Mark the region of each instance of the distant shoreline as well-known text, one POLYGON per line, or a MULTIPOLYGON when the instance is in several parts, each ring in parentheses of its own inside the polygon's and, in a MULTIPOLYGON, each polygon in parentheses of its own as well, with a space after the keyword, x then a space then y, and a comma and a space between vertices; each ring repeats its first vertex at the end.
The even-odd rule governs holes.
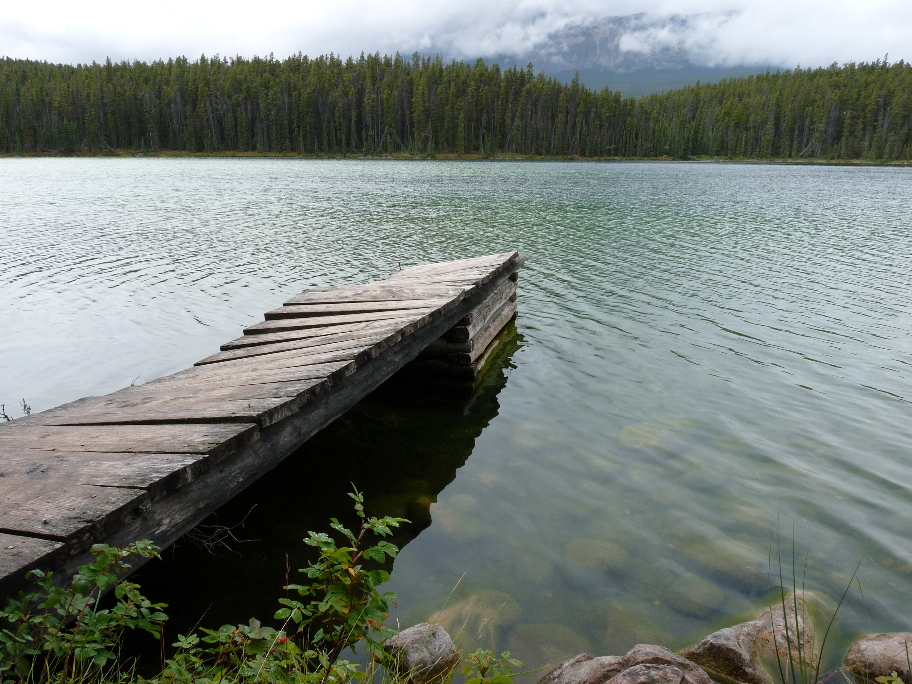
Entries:
POLYGON ((311 154, 225 151, 221 152, 198 152, 176 151, 142 152, 127 149, 93 153, 63 154, 53 151, 22 153, 0 153, 0 159, 13 158, 211 158, 218 159, 229 158, 252 159, 301 159, 395 161, 517 161, 538 162, 561 161, 590 162, 672 162, 735 163, 834 166, 912 167, 912 160, 883 161, 855 159, 816 159, 717 157, 701 156, 685 158, 655 157, 584 157, 568 155, 558 155, 546 156, 505 153, 486 156, 479 153, 465 154, 445 153, 432 156, 401 153, 385 155, 334 154, 311 154))

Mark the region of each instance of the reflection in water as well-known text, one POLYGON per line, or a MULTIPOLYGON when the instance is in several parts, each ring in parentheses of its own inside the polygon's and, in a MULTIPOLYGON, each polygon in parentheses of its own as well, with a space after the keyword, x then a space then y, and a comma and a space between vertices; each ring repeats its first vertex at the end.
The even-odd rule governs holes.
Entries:
POLYGON ((476 439, 499 413, 498 394, 506 384, 512 356, 521 346, 522 338, 513 322, 500 335, 498 345, 475 385, 423 383, 411 376, 393 377, 204 522, 232 526, 243 521, 232 533, 241 541, 230 541, 231 552, 220 546, 209 552, 185 539, 164 553, 164 562, 151 564, 136 575, 147 596, 171 604, 169 631, 184 633, 198 623, 208 627, 247 621, 252 616, 266 621, 275 612, 288 567, 292 568, 291 582, 302 581, 295 569, 305 566, 311 549, 301 542, 309 530, 329 532, 328 523, 333 516, 351 528, 358 524, 347 494, 353 485, 363 492, 368 515, 402 517, 412 521, 398 529, 390 541, 402 548, 432 523, 431 506, 472 454, 476 439), (191 570, 205 565, 205 573, 191 570))

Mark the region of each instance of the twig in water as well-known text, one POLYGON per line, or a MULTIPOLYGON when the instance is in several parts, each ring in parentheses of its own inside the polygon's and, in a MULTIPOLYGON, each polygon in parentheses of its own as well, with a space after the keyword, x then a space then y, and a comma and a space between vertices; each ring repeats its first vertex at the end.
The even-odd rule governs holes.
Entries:
POLYGON ((213 555, 221 547, 233 554, 239 554, 239 552, 232 548, 229 543, 232 542, 240 544, 260 541, 256 539, 240 539, 233 533, 237 528, 243 527, 246 520, 257 504, 254 504, 241 521, 230 527, 218 524, 208 525, 199 525, 192 529, 186 536, 195 545, 213 555))

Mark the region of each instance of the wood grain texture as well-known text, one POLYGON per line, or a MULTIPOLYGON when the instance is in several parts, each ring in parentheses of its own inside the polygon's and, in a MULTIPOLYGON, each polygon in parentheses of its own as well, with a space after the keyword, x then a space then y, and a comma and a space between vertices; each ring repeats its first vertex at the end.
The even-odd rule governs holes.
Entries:
POLYGON ((515 299, 510 299, 503 304, 485 323, 472 340, 472 349, 468 352, 456 352, 449 356, 450 363, 457 365, 467 365, 473 363, 484 351, 487 347, 512 319, 516 315, 517 307, 515 299))
POLYGON ((483 309, 485 318, 475 318, 470 327, 462 324, 465 317, 444 336, 433 342, 420 353, 419 358, 448 358, 450 354, 468 355, 473 362, 484 350, 509 321, 512 315, 503 320, 503 307, 512 303, 513 316, 516 311, 516 300, 514 295, 505 300, 498 298, 496 308, 492 311, 488 304, 496 299, 492 296, 485 305, 474 311, 478 312, 483 309), (459 339, 467 338, 469 334, 473 336, 466 341, 452 342, 448 338, 455 336, 459 339))
POLYGON ((505 302, 515 302, 516 298, 515 293, 505 299, 499 298, 495 301, 486 302, 482 307, 479 307, 478 314, 467 325, 460 323, 447 332, 442 339, 447 342, 455 343, 466 342, 470 342, 478 336, 481 330, 486 329, 490 319, 496 315, 505 302))
POLYGON ((138 488, 144 489, 153 501, 198 477, 209 467, 209 458, 203 454, 167 454, 48 451, 21 449, 3 451, 0 469, 0 515, 8 503, 18 496, 30 497, 35 486, 45 487, 50 482, 62 485, 138 488))
POLYGON ((500 308, 503 303, 509 299, 515 299, 517 290, 517 286, 515 282, 508 279, 502 283, 486 301, 461 319, 456 326, 478 326, 488 320, 495 311, 500 308))
POLYGON ((370 335, 359 333, 353 333, 321 337, 269 345, 261 345, 219 352, 196 363, 197 366, 258 357, 265 357, 280 353, 292 354, 298 356, 320 354, 337 351, 370 347, 395 333, 394 329, 370 335))
POLYGON ((25 574, 32 569, 46 569, 55 567, 66 560, 67 552, 65 545, 60 542, 8 534, 0 532, 0 596, 13 596, 27 585, 25 574))
POLYGON ((146 491, 139 488, 122 488, 72 484, 64 477, 42 481, 34 481, 28 489, 2 493, 5 504, 0 511, 0 531, 58 541, 66 543, 69 551, 77 552, 102 539, 126 522, 128 518, 136 517, 149 507, 150 501, 146 491))
POLYGON ((244 328, 244 335, 253 335, 266 334, 308 328, 321 327, 325 325, 330 325, 394 319, 405 321, 428 312, 433 309, 408 309, 410 310, 389 311, 359 314, 350 314, 334 316, 326 316, 315 318, 304 318, 266 321, 244 328))
POLYGON ((77 410, 67 411, 44 419, 45 424, 77 426, 81 425, 223 423, 256 423, 260 428, 275 422, 318 394, 325 377, 306 380, 268 383, 238 387, 212 387, 183 385, 179 388, 154 386, 150 388, 141 386, 102 397, 91 404, 77 410))
POLYGON ((321 317, 395 311, 400 312, 415 309, 427 310, 447 301, 448 299, 419 299, 392 301, 356 303, 330 303, 286 305, 280 308, 266 312, 265 320, 277 320, 301 318, 321 317))
POLYGON ((32 449, 50 451, 83 451, 133 453, 185 453, 204 454, 215 459, 221 458, 258 439, 260 430, 253 424, 231 424, 137 425, 112 425, 72 426, 44 425, 25 422, 20 423, 20 419, 0 428, 0 461, 3 454, 17 449, 32 449))
POLYGON ((277 382, 292 382, 323 378, 332 380, 349 372, 350 360, 320 361, 311 358, 309 363, 291 366, 286 364, 281 368, 268 370, 254 366, 245 368, 232 364, 209 364, 193 367, 170 376, 158 379, 141 386, 145 388, 157 387, 167 391, 180 392, 189 387, 199 387, 204 393, 209 388, 226 388, 252 386, 277 382))
POLYGON ((459 294, 460 288, 434 285, 420 286, 395 286, 383 281, 362 285, 331 288, 312 288, 284 302, 285 306, 304 304, 358 303, 363 302, 390 302, 420 299, 447 299, 459 294))
POLYGON ((317 340, 322 337, 328 337, 337 335, 360 334, 370 335, 374 332, 384 330, 394 330, 398 328, 398 322, 394 319, 342 324, 300 329, 270 334, 245 335, 220 346, 220 350, 225 351, 262 345, 303 340, 317 340))

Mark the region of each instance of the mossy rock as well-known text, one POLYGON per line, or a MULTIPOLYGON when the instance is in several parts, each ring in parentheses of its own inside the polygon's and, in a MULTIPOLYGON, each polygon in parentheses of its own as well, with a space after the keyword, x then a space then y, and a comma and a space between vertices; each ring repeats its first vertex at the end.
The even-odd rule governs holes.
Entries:
POLYGON ((579 538, 570 540, 565 547, 565 554, 567 559, 585 567, 596 570, 614 570, 622 567, 628 562, 628 553, 620 546, 610 541, 593 538, 579 538))
POLYGON ((597 611, 606 624, 603 632, 601 653, 614 654, 623 654, 637 644, 643 643, 652 644, 666 644, 671 643, 673 636, 658 626, 655 619, 659 616, 661 611, 654 606, 646 606, 641 610, 620 601, 609 601, 598 604, 597 611))
POLYGON ((623 427, 620 431, 620 439, 629 446, 643 448, 654 449, 667 445, 674 437, 692 427, 694 423, 691 419, 681 416, 666 414, 661 414, 652 417, 648 420, 623 427))
POLYGON ((512 631, 508 640, 508 647, 512 658, 516 658, 522 661, 527 669, 543 667, 543 673, 548 671, 562 662, 579 654, 591 651, 591 643, 580 633, 565 625, 556 623, 537 623, 535 624, 521 624, 512 631))
POLYGON ((538 449, 549 446, 563 446, 564 442, 562 437, 556 433, 554 426, 540 422, 527 422, 517 426, 510 437, 510 443, 515 447, 522 449, 538 449))
POLYGON ((479 589, 447 606, 436 615, 429 617, 428 622, 436 622, 442 625, 460 648, 473 650, 471 644, 477 644, 486 649, 494 649, 498 647, 499 635, 503 630, 517 623, 520 618, 521 610, 519 603, 507 593, 489 589, 479 589))
POLYGON ((434 524, 449 534, 464 539, 473 539, 484 535, 487 531, 485 525, 478 515, 479 505, 476 497, 466 494, 460 494, 448 498, 433 508, 432 513, 434 524))
POLYGON ((727 540, 722 544, 710 539, 702 540, 678 545, 677 548, 693 560, 718 575, 730 578, 738 584, 752 586, 765 580, 769 567, 769 559, 768 550, 762 550, 751 544, 738 541, 727 540))
POLYGON ((694 617, 704 618, 718 613, 724 608, 726 600, 726 593, 716 585, 693 573, 686 573, 670 586, 664 596, 664 601, 678 612, 694 617))
POLYGON ((512 561, 514 568, 513 574, 520 584, 541 585, 547 584, 554 575, 555 565, 547 553, 533 549, 519 549, 513 553, 512 561))
POLYGON ((588 537, 601 540, 606 540, 621 544, 631 538, 638 538, 642 533, 641 529, 630 530, 628 522, 622 519, 619 520, 617 515, 613 513, 607 515, 603 509, 597 516, 591 516, 587 524, 580 530, 588 537))
POLYGON ((666 442, 667 438, 667 431, 660 426, 646 422, 629 425, 621 428, 619 435, 622 442, 631 447, 654 449, 666 442))

